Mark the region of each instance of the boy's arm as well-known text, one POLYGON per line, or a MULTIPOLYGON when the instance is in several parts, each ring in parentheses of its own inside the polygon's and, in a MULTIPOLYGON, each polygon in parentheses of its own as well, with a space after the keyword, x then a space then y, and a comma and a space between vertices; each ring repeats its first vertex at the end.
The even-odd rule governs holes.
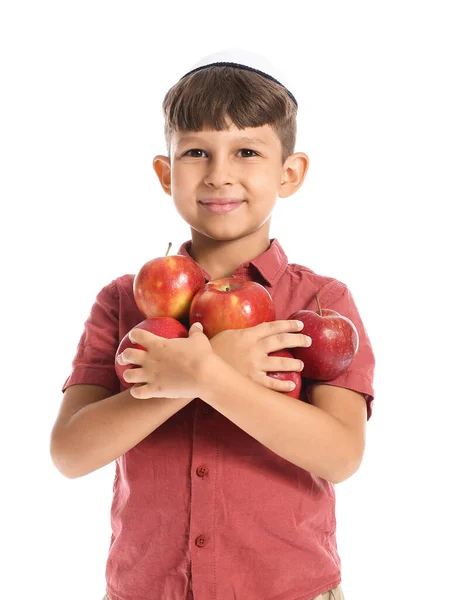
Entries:
MULTIPOLYGON (((366 405, 362 395, 353 391, 330 386, 329 392, 331 405, 337 405, 336 414, 341 415, 338 404, 345 406, 343 414, 349 416, 342 421, 325 410, 269 389, 244 376, 218 356, 214 356, 205 366, 202 378, 200 397, 228 419, 278 455, 306 470, 333 483, 339 483, 352 475, 360 467, 364 446, 364 433, 366 421, 366 405)), ((322 387, 324 394, 327 386, 322 387)))
POLYGON ((51 434, 51 454, 54 464, 63 475, 69 478, 81 477, 98 469, 113 461, 136 445, 174 414, 193 400, 193 398, 158 398, 138 399, 132 396, 129 390, 105 397, 112 392, 101 386, 89 385, 73 385, 66 389, 59 413, 51 434), (71 408, 81 402, 85 405, 74 412, 71 408))

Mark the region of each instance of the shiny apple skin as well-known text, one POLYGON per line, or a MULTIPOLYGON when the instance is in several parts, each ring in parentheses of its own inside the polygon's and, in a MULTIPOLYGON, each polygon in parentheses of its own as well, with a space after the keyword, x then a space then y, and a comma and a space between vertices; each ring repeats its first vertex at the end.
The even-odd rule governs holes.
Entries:
MULTIPOLYGON (((273 371, 271 372, 267 372, 266 375, 274 378, 280 380, 288 380, 293 381, 297 386, 292 390, 284 392, 280 392, 299 400, 302 384, 302 376, 300 371, 273 371)), ((293 359, 294 357, 289 350, 280 350, 269 353, 268 356, 272 356, 288 358, 293 359)))
POLYGON ((197 292, 192 301, 190 309, 190 326, 195 322, 201 322, 204 332, 209 339, 221 331, 231 329, 239 329, 251 327, 261 323, 275 321, 275 307, 271 296, 264 286, 256 282, 239 278, 227 278, 214 279, 207 283, 197 292))
POLYGON ((171 317, 178 320, 187 319, 189 315, 190 305, 195 294, 205 283, 205 276, 196 262, 188 257, 180 255, 172 255, 153 259, 144 264, 135 276, 133 284, 133 293, 138 309, 147 318, 159 316, 171 317))
POLYGON ((291 348, 291 352, 295 358, 303 361, 304 365, 303 373, 304 377, 319 380, 328 381, 336 378, 347 370, 358 350, 359 338, 357 330, 352 321, 333 310, 322 308, 322 316, 316 312, 309 310, 299 310, 292 314, 289 319, 301 320, 304 324, 302 333, 312 338, 312 345, 308 347, 301 347, 291 348))
MULTIPOLYGON (((178 321, 170 317, 151 317, 137 324, 134 328, 138 328, 143 329, 161 337, 169 339, 176 338, 188 338, 188 329, 178 321)), ((122 376, 125 370, 139 367, 130 363, 123 366, 117 362, 117 357, 127 348, 146 350, 141 344, 131 342, 128 332, 121 341, 115 355, 115 367, 116 373, 122 384, 127 388, 133 387, 134 383, 126 382, 122 376)))

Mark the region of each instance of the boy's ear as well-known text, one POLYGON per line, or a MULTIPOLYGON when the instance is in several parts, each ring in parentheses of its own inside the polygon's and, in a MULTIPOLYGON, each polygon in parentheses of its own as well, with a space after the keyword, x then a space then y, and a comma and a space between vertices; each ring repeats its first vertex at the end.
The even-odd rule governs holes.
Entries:
POLYGON ((302 152, 298 152, 289 156, 285 162, 282 172, 281 182, 279 190, 279 197, 284 198, 292 195, 301 187, 307 172, 309 164, 308 156, 302 152))
POLYGON ((153 163, 153 167, 155 171, 163 189, 169 195, 171 195, 171 170, 170 161, 168 157, 164 155, 159 155, 154 158, 153 163))

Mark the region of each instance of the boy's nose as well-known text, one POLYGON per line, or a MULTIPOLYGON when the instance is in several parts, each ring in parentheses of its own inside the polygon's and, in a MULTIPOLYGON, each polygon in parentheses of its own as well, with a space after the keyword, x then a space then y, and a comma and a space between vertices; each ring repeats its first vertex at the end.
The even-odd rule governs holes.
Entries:
POLYGON ((218 160, 214 162, 207 168, 207 172, 205 176, 205 185, 212 185, 216 187, 220 187, 225 185, 234 183, 234 176, 232 167, 226 160, 220 161, 218 160))

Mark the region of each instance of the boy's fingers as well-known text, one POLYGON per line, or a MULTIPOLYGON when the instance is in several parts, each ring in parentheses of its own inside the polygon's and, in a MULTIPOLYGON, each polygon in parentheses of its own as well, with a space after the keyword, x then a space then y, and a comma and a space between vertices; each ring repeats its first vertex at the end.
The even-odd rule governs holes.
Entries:
POLYGON ((129 339, 132 343, 141 345, 146 346, 146 344, 157 339, 168 339, 163 337, 155 334, 150 331, 138 327, 134 327, 128 334, 129 339))
POLYGON ((141 337, 140 333, 138 330, 138 328, 135 328, 131 330, 128 335, 129 338, 132 343, 136 343, 138 342, 140 337, 141 337))
POLYGON ((261 344, 262 349, 264 350, 266 354, 282 350, 287 350, 298 347, 309 347, 312 342, 310 337, 300 333, 279 333, 271 337, 267 337, 261 344))
POLYGON ((155 335, 150 332, 137 327, 135 327, 130 331, 128 335, 131 342, 134 343, 143 343, 145 342, 147 337, 155 335))
POLYGON ((303 362, 299 360, 294 358, 280 357, 275 357, 269 356, 265 364, 265 372, 276 372, 280 371, 284 372, 297 371, 302 371, 303 367, 303 362))
POLYGON ((149 391, 149 385, 145 383, 143 385, 139 385, 137 384, 130 388, 129 391, 132 396, 138 399, 144 399, 148 398, 152 396, 149 391))
POLYGON ((265 380, 265 386, 269 388, 274 391, 285 392, 293 390, 295 386, 292 381, 286 380, 280 380, 266 375, 265 380))
POLYGON ((272 335, 280 333, 293 332, 301 331, 304 325, 301 321, 295 320, 276 320, 274 321, 262 323, 263 329, 266 331, 267 335, 272 335))
POLYGON ((146 355, 144 350, 131 348, 126 348, 117 358, 117 362, 122 365, 128 364, 128 363, 141 365, 143 362, 143 360, 146 355))
POLYGON ((131 368, 124 371, 123 376, 124 380, 129 383, 143 383, 144 379, 146 375, 143 368, 133 367, 131 365, 131 368))

